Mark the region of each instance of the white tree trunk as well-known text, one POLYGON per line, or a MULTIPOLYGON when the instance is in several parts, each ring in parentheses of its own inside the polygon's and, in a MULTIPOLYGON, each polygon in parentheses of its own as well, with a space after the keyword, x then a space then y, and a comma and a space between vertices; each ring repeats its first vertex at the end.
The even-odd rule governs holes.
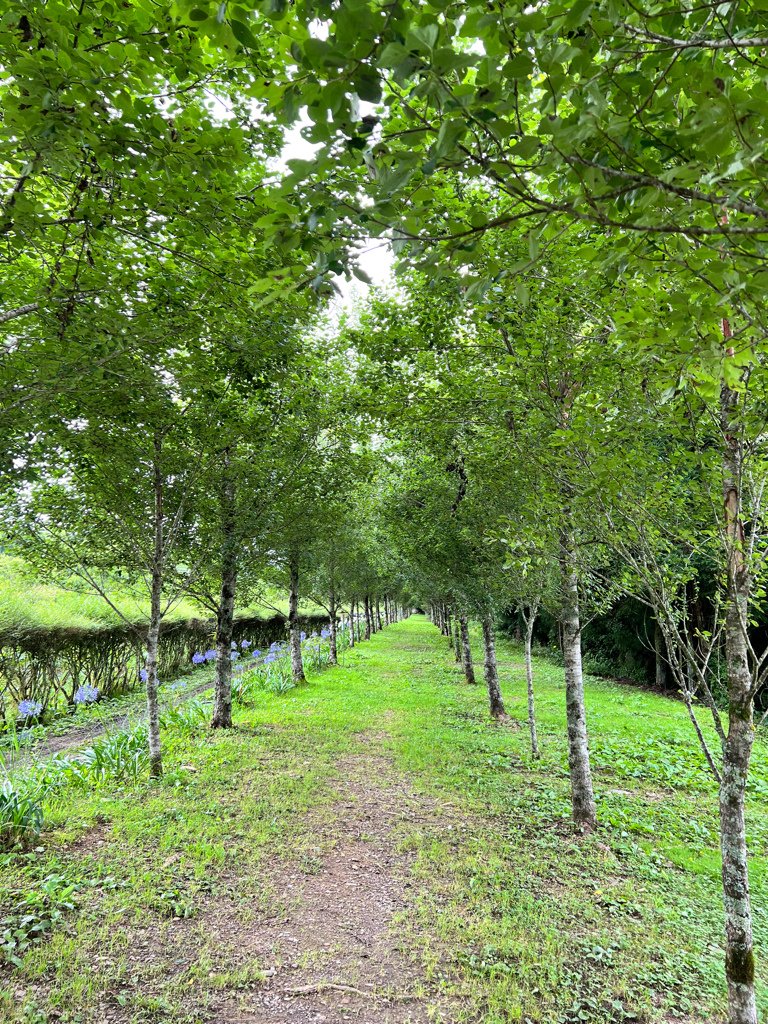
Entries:
POLYGON ((232 668, 231 645, 233 629, 237 572, 237 544, 235 514, 235 484, 227 468, 222 488, 222 538, 221 561, 221 583, 217 621, 217 655, 212 728, 230 728, 232 724, 232 668))
POLYGON ((299 587, 299 567, 298 554, 294 552, 290 555, 289 574, 289 636, 292 678, 294 683, 299 684, 305 682, 301 645, 300 626, 298 619, 299 587))
MULTIPOLYGON (((757 1014, 754 981, 754 955, 745 822, 745 793, 754 736, 752 678, 749 661, 747 639, 751 585, 750 572, 744 556, 744 534, 741 510, 742 445, 739 424, 732 421, 739 395, 723 386, 721 394, 721 423, 725 444, 723 456, 723 492, 727 554, 727 595, 725 637, 728 689, 728 730, 723 750, 723 765, 719 795, 722 867, 726 940, 726 975, 728 988, 729 1024, 757 1024, 757 1014)), ((726 337, 730 337, 730 328, 725 321, 726 337)))
POLYGON ((573 819, 576 823, 586 829, 595 829, 597 822, 589 754, 582 666, 580 618, 578 596, 578 576, 574 561, 571 537, 564 533, 561 539, 562 605, 561 619, 566 691, 566 707, 573 819))
POLYGON ((150 612, 150 621, 147 638, 146 677, 145 683, 147 704, 149 767, 150 777, 159 778, 162 774, 162 755, 160 735, 158 692, 158 658, 159 636, 162 617, 162 592, 164 561, 164 488, 161 463, 161 438, 156 434, 154 444, 153 476, 154 496, 153 549, 150 612))
POLYGON ((525 649, 525 659, 527 688, 528 716, 531 748, 533 759, 538 759, 540 755, 537 736, 533 679, 532 650, 532 639, 538 608, 538 604, 530 605, 526 622, 525 649))

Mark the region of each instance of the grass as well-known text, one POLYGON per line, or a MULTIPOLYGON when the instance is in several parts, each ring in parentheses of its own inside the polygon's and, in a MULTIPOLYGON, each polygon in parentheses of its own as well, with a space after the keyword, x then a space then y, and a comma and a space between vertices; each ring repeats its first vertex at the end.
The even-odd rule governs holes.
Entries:
MULTIPOLYGON (((76 579, 56 583, 41 581, 21 558, 0 554, 0 632, 22 634, 28 630, 62 627, 81 629, 97 629, 120 624, 125 620, 103 598, 90 589, 84 581, 76 579)), ((145 591, 116 583, 109 591, 109 598, 125 618, 132 622, 139 622, 149 618, 149 601, 145 591)), ((265 593, 263 602, 255 601, 239 609, 238 615, 269 619, 277 612, 287 616, 288 603, 281 593, 270 590, 265 593)), ((211 617, 211 612, 192 599, 186 598, 176 603, 165 618, 169 621, 211 617)), ((301 609, 304 614, 326 614, 312 602, 302 602, 301 609)))
MULTIPOLYGON (((526 728, 493 726, 487 719, 484 688, 465 686, 444 640, 424 618, 412 617, 346 654, 345 664, 282 696, 264 693, 250 707, 238 709, 233 732, 167 733, 167 772, 161 783, 68 792, 65 799, 45 809, 48 825, 36 850, 0 858, 0 915, 14 924, 30 906, 34 940, 14 954, 21 966, 6 966, 0 987, 0 1020, 92 1024, 115 1015, 132 1022, 192 1022, 209 1020, 220 994, 260 985, 262 964, 243 964, 235 954, 239 929, 245 934, 258 911, 280 912, 282 897, 272 884, 277 857, 316 871, 335 820, 340 758, 385 755, 393 781, 402 776, 435 807, 433 814, 396 825, 398 848, 408 856, 416 897, 397 925, 403 944, 420 961, 427 988, 452 1004, 451 1024, 526 1022, 557 1024, 718 1020, 724 1012, 716 795, 681 705, 652 693, 590 678, 587 696, 601 828, 595 836, 579 837, 569 820, 562 670, 540 658, 536 679, 542 761, 529 759, 526 728), (235 939, 228 945, 214 925, 225 912, 235 939)), ((751 862, 758 950, 768 939, 768 773, 765 743, 759 739, 749 808, 751 862)), ((499 644, 503 694, 513 719, 525 719, 525 679, 518 651, 499 644)), ((765 973, 759 965, 759 1001, 766 1006, 765 973)))

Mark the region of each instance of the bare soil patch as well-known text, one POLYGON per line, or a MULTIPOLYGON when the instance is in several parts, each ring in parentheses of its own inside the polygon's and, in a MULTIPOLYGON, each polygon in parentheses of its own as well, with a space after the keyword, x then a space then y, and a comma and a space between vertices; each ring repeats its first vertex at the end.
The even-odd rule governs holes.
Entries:
POLYGON ((301 867, 286 863, 276 866, 269 879, 283 909, 259 912, 246 930, 220 908, 210 923, 220 941, 243 961, 257 961, 267 980, 253 991, 225 997, 215 1009, 215 1019, 222 1024, 380 1024, 426 1024, 427 1020, 450 1019, 442 1014, 434 1017, 440 1000, 426 988, 417 956, 404 947, 398 935, 397 916, 407 910, 414 895, 408 876, 409 857, 397 850, 398 832, 414 823, 433 823, 442 812, 424 798, 414 794, 404 779, 393 777, 390 763, 371 746, 379 737, 369 734, 359 737, 367 752, 343 760, 339 766, 339 798, 332 821, 322 826, 318 837, 324 850, 301 867))

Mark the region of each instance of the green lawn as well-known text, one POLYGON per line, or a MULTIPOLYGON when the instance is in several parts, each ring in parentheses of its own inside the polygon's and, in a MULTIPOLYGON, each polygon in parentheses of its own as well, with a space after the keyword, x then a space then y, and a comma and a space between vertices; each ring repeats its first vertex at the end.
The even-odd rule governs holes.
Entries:
MULTIPOLYGON (((425 619, 416 616, 379 634, 345 657, 345 664, 282 696, 263 695, 256 707, 237 710, 237 728, 229 733, 169 734, 164 781, 128 789, 73 793, 48 811, 48 826, 36 851, 0 859, 0 900, 7 913, 23 894, 39 893, 41 908, 59 907, 48 936, 25 952, 21 967, 3 967, 0 1019, 16 1022, 206 1021, 222 991, 259 987, 261 965, 231 961, 206 922, 224 894, 235 927, 247 928, 250 915, 280 901, 271 880, 278 857, 310 870, 332 835, 346 759, 370 760, 389 786, 402 777, 429 802, 430 814, 403 817, 395 827, 396 848, 407 856, 414 897, 397 923, 405 949, 416 959, 438 1022, 532 1022, 713 1021, 723 1015, 724 996, 715 793, 681 704, 637 689, 590 678, 587 697, 601 829, 592 837, 577 836, 569 820, 562 670, 540 658, 536 681, 542 761, 530 761, 525 727, 495 726, 487 719, 484 687, 466 687, 444 640, 425 619), (188 928, 187 956, 179 955, 179 929, 188 928)), ((757 742, 749 821, 757 948, 765 946, 768 769, 765 744, 757 742)), ((504 698, 514 719, 525 718, 525 687, 519 651, 499 644, 504 698)), ((765 973, 760 975, 760 1003, 766 1004, 765 973)))
MULTIPOLYGON (((125 621, 139 622, 149 618, 149 599, 144 588, 115 583, 109 590, 109 597, 115 609, 102 597, 89 588, 85 582, 74 577, 69 580, 45 581, 20 558, 0 553, 0 632, 22 634, 29 630, 57 628, 97 629, 120 624, 125 621)), ((276 614, 288 615, 288 598, 273 588, 266 588, 263 599, 238 608, 238 615, 269 618, 276 614)), ((190 598, 182 598, 173 605, 165 618, 170 621, 212 617, 211 611, 190 598)), ((300 607, 302 614, 327 614, 312 601, 303 601, 300 607)))

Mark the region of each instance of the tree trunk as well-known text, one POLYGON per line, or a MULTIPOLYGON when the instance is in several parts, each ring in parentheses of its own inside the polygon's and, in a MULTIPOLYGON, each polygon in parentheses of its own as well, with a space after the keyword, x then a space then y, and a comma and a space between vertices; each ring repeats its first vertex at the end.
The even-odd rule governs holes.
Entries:
POLYGON ((295 684, 305 683, 305 676, 303 668, 300 628, 298 611, 299 597, 299 565, 298 552, 293 551, 290 556, 289 563, 289 614, 288 621, 292 679, 295 684))
POLYGON ((460 627, 459 617, 458 614, 454 614, 453 619, 453 639, 454 657, 456 663, 461 663, 462 657, 460 627))
MULTIPOLYGON (((723 764, 719 795, 722 864, 726 941, 726 974, 728 989, 729 1024, 756 1024, 757 1016, 754 982, 754 956, 745 823, 745 793, 754 736, 752 678, 748 656, 747 633, 751 592, 750 570, 744 555, 744 529, 741 517, 742 433, 735 416, 739 394, 723 386, 721 392, 721 424, 725 445, 723 455, 723 492, 727 554, 727 601, 725 619, 725 641, 728 689, 728 730, 723 750, 723 764)), ((724 337, 730 339, 730 326, 724 321, 724 337)))
POLYGON ((484 615, 482 621, 482 627, 484 646, 484 668, 485 680, 488 690, 490 713, 493 718, 498 719, 505 716, 505 708, 501 697, 495 651, 495 643, 492 619, 490 615, 484 615))
POLYGON ((568 534, 564 533, 561 538, 562 600, 561 627, 565 672, 567 724, 573 819, 576 823, 586 829, 594 829, 597 823, 590 765, 582 667, 580 620, 578 597, 578 575, 574 564, 572 542, 568 534))
POLYGON ((449 646, 453 646, 452 617, 451 612, 449 607, 446 607, 445 626, 444 634, 448 640, 449 646))
POLYGON ((535 715, 532 656, 532 639, 538 607, 537 605, 530 605, 526 623, 525 646, 525 661, 527 686, 528 716, 532 756, 537 760, 540 755, 538 744, 535 715))
POLYGON ((459 619, 460 627, 462 651, 462 666, 467 684, 476 685, 468 627, 467 615, 461 615, 459 619))
POLYGON ((366 594, 364 598, 365 635, 364 633, 365 640, 370 640, 372 632, 371 617, 370 600, 368 595, 366 594))
POLYGON ((350 649, 354 648, 356 640, 355 639, 354 614, 354 601, 350 605, 348 624, 349 626, 349 645, 350 649))
POLYGON ((655 681, 656 687, 662 690, 666 688, 667 672, 667 667, 664 655, 665 648, 663 634, 658 621, 655 621, 654 626, 655 675, 655 681))
POLYGON ((381 612, 379 597, 376 600, 376 614, 377 628, 380 632, 383 628, 381 612))
POLYGON ((158 693, 158 655, 159 635, 162 616, 162 594, 164 551, 164 487, 160 461, 161 451, 161 438, 156 434, 154 445, 153 475, 154 479, 154 537, 152 571, 150 619, 147 641, 147 652, 145 668, 146 676, 145 680, 147 704, 149 759, 150 777, 159 778, 162 774, 162 756, 160 736, 158 693))
POLYGON ((331 586, 329 597, 329 610, 330 614, 329 629, 329 664, 334 665, 338 665, 337 634, 337 613, 335 590, 331 586))
POLYGON ((221 570, 221 583, 217 624, 217 655, 212 728, 230 728, 232 724, 232 666, 231 647, 233 627, 237 570, 237 548, 235 514, 235 484, 229 472, 229 458, 227 453, 225 457, 225 473, 221 495, 222 531, 221 570))

